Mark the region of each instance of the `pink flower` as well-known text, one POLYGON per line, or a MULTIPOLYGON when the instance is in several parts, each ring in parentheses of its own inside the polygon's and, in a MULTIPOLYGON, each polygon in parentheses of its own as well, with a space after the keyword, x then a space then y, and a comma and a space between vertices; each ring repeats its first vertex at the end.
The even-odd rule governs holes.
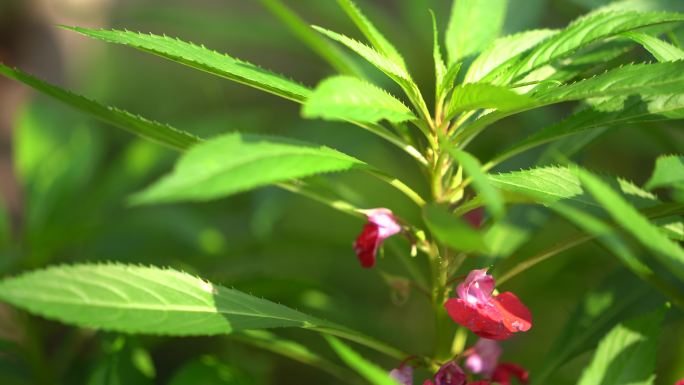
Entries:
POLYGON ((525 369, 518 365, 510 363, 503 363, 498 365, 494 372, 491 380, 502 385, 511 385, 511 377, 515 377, 523 384, 527 384, 529 374, 525 369))
POLYGON ((472 353, 468 356, 465 362, 465 367, 473 373, 482 375, 489 378, 492 374, 497 366, 499 357, 501 354, 502 350, 498 343, 494 340, 480 338, 472 349, 472 353))
POLYGON ((675 385, 684 385, 684 378, 681 379, 674 384, 675 385))
POLYGON ((387 238, 402 231, 401 227, 389 209, 383 208, 378 208, 365 211, 368 222, 363 228, 362 232, 357 238, 354 244, 354 249, 363 268, 370 268, 374 266, 377 252, 382 242, 387 238))
MULTIPOLYGON (((423 385, 435 385, 433 381, 429 379, 426 379, 423 383, 423 385)), ((678 385, 677 383, 676 385, 678 385)))
POLYGON ((450 361, 442 366, 439 370, 435 375, 434 380, 435 385, 465 385, 466 381, 466 375, 463 371, 454 361, 450 361))
POLYGON ((488 381, 482 380, 479 381, 471 382, 466 385, 490 385, 492 384, 488 381))
POLYGON ((531 328, 531 314, 525 305, 512 292, 505 292, 496 296, 492 295, 495 284, 493 277, 487 274, 485 269, 471 271, 464 282, 457 286, 458 298, 449 299, 445 304, 445 308, 452 319, 457 323, 469 329, 479 336, 487 339, 502 340, 510 338, 515 332, 526 331, 531 328))
POLYGON ((389 376, 400 384, 405 385, 413 385, 413 368, 408 365, 401 365, 400 367, 393 369, 389 372, 389 376))

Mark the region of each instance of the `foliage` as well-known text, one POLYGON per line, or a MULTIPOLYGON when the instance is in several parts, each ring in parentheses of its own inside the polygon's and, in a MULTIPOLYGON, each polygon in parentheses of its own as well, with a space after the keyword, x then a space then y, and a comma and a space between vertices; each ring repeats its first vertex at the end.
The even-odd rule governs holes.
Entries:
MULTIPOLYGON (((409 36, 376 27, 373 8, 347 0, 309 6, 324 25, 327 14, 347 17, 366 41, 310 24, 292 1, 262 0, 261 4, 298 40, 331 66, 335 74, 299 82, 234 57, 178 38, 118 29, 62 28, 90 38, 128 47, 295 102, 307 124, 290 124, 287 110, 247 100, 244 123, 225 125, 225 112, 217 115, 221 125, 196 115, 177 120, 193 129, 186 131, 90 99, 1 63, 0 73, 110 126, 121 128, 148 142, 127 143, 114 132, 81 129, 69 119, 54 119, 38 104, 17 120, 16 173, 27 194, 26 221, 13 223, 9 205, 0 203, 1 298, 27 341, 1 337, 0 376, 17 384, 79 381, 91 383, 268 383, 260 376, 274 359, 261 350, 320 369, 323 383, 331 376, 344 383, 395 384, 387 372, 408 366, 434 380, 478 352, 468 347, 468 329, 482 337, 488 321, 509 330, 492 335, 509 337, 529 329, 529 310, 514 293, 493 288, 525 274, 514 288, 535 315, 534 327, 512 351, 527 351, 532 383, 655 384, 660 325, 680 333, 684 298, 684 166, 680 133, 672 131, 668 122, 684 118, 684 52, 677 37, 684 13, 635 6, 636 2, 624 1, 593 10, 560 29, 535 29, 509 34, 507 17, 521 17, 515 1, 458 0, 431 13, 432 29, 409 36), (326 219, 334 213, 317 209, 325 206, 367 221, 353 247, 383 257, 376 268, 395 305, 409 302, 397 313, 380 314, 372 275, 356 275, 349 228, 326 219), (161 376, 150 357, 163 351, 142 336, 210 336, 233 349, 183 358, 185 364, 161 376), (50 364, 42 351, 38 322, 15 309, 76 326, 60 344, 64 362, 50 364), (83 328, 98 330, 100 351, 87 380, 70 368, 83 339, 83 328), (658 138, 655 150, 636 145, 611 159, 611 143, 592 144, 604 135, 627 143, 639 135, 658 138), (443 307, 450 297, 465 295, 460 304, 479 325, 455 325, 443 307), (574 369, 582 360, 573 360, 589 350, 596 350, 586 368, 567 377, 565 365, 574 369), (435 74, 432 91, 426 95, 418 61, 435 74), (158 150, 157 144, 181 152, 172 171, 159 179, 174 155, 158 150), (405 49, 408 44, 425 49, 428 61, 405 49), (247 256, 241 259, 216 258, 229 250, 247 256), (307 333, 300 335, 296 328, 323 334, 326 344, 307 333), (629 165, 646 163, 654 166, 633 173, 629 165), (557 310, 579 303, 572 316, 557 310), (347 257, 338 259, 334 251, 342 243, 347 257), (566 262, 555 256, 568 252, 578 257, 566 262), (364 129, 366 134, 343 129, 344 124, 364 129), (391 144, 391 149, 371 141, 372 136, 391 144), (648 315, 633 318, 642 307, 650 307, 648 315), (440 30, 441 15, 449 16, 445 31, 440 30), (571 301, 555 303, 554 292, 571 301), (639 131, 608 129, 634 125, 639 131), (386 208, 380 221, 373 207, 386 208), (324 131, 318 119, 338 130, 324 131), (497 310, 475 306, 481 300, 497 310), (298 196, 316 201, 314 209, 298 196), (216 285, 197 276, 211 276, 216 285)), ((177 93, 144 100, 170 108, 193 98, 177 93)), ((468 378, 501 381, 500 372, 471 372, 468 378)), ((304 77, 307 58, 291 66, 304 77)), ((403 31, 410 27, 387 21, 403 31)))

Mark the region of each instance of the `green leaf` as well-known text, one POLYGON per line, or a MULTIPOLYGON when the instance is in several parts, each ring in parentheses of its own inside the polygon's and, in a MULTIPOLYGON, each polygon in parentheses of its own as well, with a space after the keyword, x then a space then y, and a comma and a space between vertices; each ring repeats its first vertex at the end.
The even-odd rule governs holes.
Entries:
POLYGON ((664 62, 682 60, 684 59, 684 50, 677 47, 658 38, 645 33, 627 32, 622 35, 640 44, 656 58, 660 62, 664 62))
POLYGON ((125 45, 166 58, 193 68, 251 86, 300 103, 306 99, 310 92, 308 88, 284 77, 258 67, 252 64, 206 48, 170 37, 126 31, 112 30, 96 30, 78 27, 64 27, 89 37, 112 43, 125 45))
POLYGON ((394 61, 382 53, 360 42, 338 33, 317 26, 313 26, 314 29, 333 40, 343 44, 373 65, 381 71, 399 83, 404 83, 410 80, 410 76, 404 67, 394 61))
POLYGON ((339 72, 350 75, 362 76, 362 74, 356 63, 342 51, 311 28, 310 24, 305 21, 291 9, 284 4, 279 0, 260 0, 264 7, 266 8, 286 25, 294 35, 339 72))
POLYGON ((495 217, 500 218, 503 216, 505 208, 503 198, 500 193, 491 183, 488 177, 482 169, 482 166, 478 159, 466 152, 455 148, 450 148, 449 152, 464 170, 466 174, 472 178, 473 184, 475 189, 480 195, 488 209, 495 217))
POLYGON ((644 246, 652 251, 654 255, 678 277, 684 280, 684 250, 675 242, 671 240, 656 226, 651 223, 635 208, 604 182, 597 177, 585 171, 579 170, 579 176, 582 184, 620 226, 633 236, 644 246))
POLYGON ((169 269, 117 264, 83 264, 70 266, 59 266, 27 273, 0 281, 0 299, 20 308, 45 317, 80 326, 129 333, 159 334, 180 336, 187 335, 211 335, 228 333, 240 330, 282 327, 299 327, 308 328, 326 325, 323 321, 278 304, 233 290, 214 285, 188 274, 169 269))
POLYGON ((435 70, 435 74, 436 96, 438 101, 443 94, 445 76, 448 70, 442 56, 441 48, 439 42, 439 34, 436 19, 434 12, 430 9, 433 31, 433 58, 435 70))
MULTIPOLYGON (((588 206, 597 206, 596 202, 587 195, 577 174, 577 168, 549 166, 500 174, 489 174, 490 183, 505 193, 506 198, 511 201, 534 202, 549 205, 562 200, 566 200, 588 206)), ((660 204, 654 195, 642 190, 629 181, 618 179, 610 182, 623 193, 625 198, 640 208, 647 208, 660 204)))
POLYGON ((335 364, 301 344, 294 341, 283 339, 272 333, 265 330, 251 330, 232 334, 231 338, 239 341, 289 358, 294 360, 320 369, 342 380, 349 381, 353 378, 354 374, 348 370, 335 364))
POLYGON ((512 80, 520 77, 532 71, 556 60, 564 58, 593 43, 619 34, 641 28, 665 23, 678 22, 684 21, 684 15, 675 13, 655 12, 642 13, 627 11, 621 12, 598 12, 578 19, 562 31, 540 44, 522 59, 515 64, 507 73, 507 79, 512 80))
POLYGON ((640 122, 684 118, 684 94, 673 94, 675 95, 634 96, 626 98, 620 97, 612 97, 604 102, 582 110, 559 122, 544 128, 498 155, 491 163, 497 164, 513 156, 543 144, 551 142, 567 136, 573 135, 594 129, 619 125, 625 125, 640 122))
POLYGON ((449 92, 453 89, 455 83, 458 75, 463 64, 462 62, 457 62, 449 65, 447 70, 442 80, 438 85, 437 94, 440 100, 444 100, 449 92))
POLYGON ((454 63, 477 53, 484 49, 497 38, 502 28, 505 19, 508 0, 454 0, 446 33, 446 47, 450 64, 454 63))
POLYGON ((152 121, 113 107, 106 106, 43 81, 16 69, 12 69, 0 64, 0 74, 23 83, 72 107, 89 114, 105 122, 126 130, 141 137, 178 150, 184 150, 199 142, 199 138, 186 132, 175 129, 171 126, 152 121))
POLYGON ((167 384, 172 385, 253 385, 258 383, 252 378, 233 363, 225 363, 213 356, 208 355, 204 355, 199 358, 191 360, 175 372, 167 384))
POLYGON ((664 310, 658 310, 647 315, 621 323, 612 329, 601 341, 590 364, 584 371, 578 385, 585 385, 621 385, 625 384, 636 385, 652 385, 655 378, 655 361, 658 344, 658 339, 664 314, 664 310))
POLYGON ((452 96, 447 108, 446 119, 449 119, 464 111, 483 108, 496 109, 501 112, 512 111, 526 108, 535 104, 534 100, 527 96, 519 94, 507 88, 484 83, 466 83, 458 86, 454 88, 452 96))
POLYGON ((361 79, 345 76, 337 76, 326 79, 319 84, 304 105, 302 113, 305 118, 322 118, 328 120, 354 121, 365 123, 375 123, 384 119, 394 123, 412 120, 416 118, 409 108, 401 102, 382 89, 361 79))
POLYGON ((545 103, 553 103, 561 101, 577 100, 587 98, 607 96, 626 96, 634 94, 647 95, 677 94, 684 93, 684 61, 662 63, 629 65, 609 71, 603 74, 568 85, 550 88, 534 93, 534 97, 545 103))
POLYGON ((496 40, 484 51, 476 58, 470 66, 465 76, 464 83, 473 83, 481 80, 490 81, 495 84, 499 84, 496 80, 496 74, 500 73, 507 65, 524 53, 559 32, 558 30, 544 29, 526 31, 512 35, 502 37, 496 40))
POLYGON ((650 190, 663 187, 671 187, 684 188, 684 156, 670 155, 662 156, 657 159, 653 173, 650 179, 646 183, 645 187, 650 190))
POLYGON ((424 207, 423 212, 423 216, 426 223, 432 234, 438 239, 455 250, 485 253, 489 251, 481 233, 459 218, 455 216, 444 207, 433 204, 429 204, 424 207))
POLYGON ((388 371, 384 370, 373 363, 368 361, 348 346, 336 338, 330 336, 326 336, 327 341, 339 357, 351 368, 357 372, 371 383, 375 385, 399 385, 395 380, 390 377, 388 371))
POLYGON ((402 68, 406 68, 403 58, 396 49, 375 27, 363 14, 357 6, 357 5, 350 0, 336 0, 339 5, 355 24, 375 49, 390 59, 402 68))
POLYGON ((223 197, 258 187, 313 175, 368 167, 365 163, 330 148, 287 139, 249 134, 229 133, 204 142, 192 148, 181 157, 172 173, 133 197, 134 203, 156 203, 182 201, 201 201, 223 197))

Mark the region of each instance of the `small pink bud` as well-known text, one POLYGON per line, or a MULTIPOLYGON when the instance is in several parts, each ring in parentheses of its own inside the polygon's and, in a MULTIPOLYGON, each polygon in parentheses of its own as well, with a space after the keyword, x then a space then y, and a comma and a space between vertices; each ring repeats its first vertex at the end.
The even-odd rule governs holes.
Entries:
POLYGON ((401 226, 397 221, 390 210, 385 208, 377 208, 364 211, 369 222, 364 227, 354 243, 354 249, 363 268, 370 268, 374 266, 377 252, 382 242, 387 238, 401 232, 401 226))

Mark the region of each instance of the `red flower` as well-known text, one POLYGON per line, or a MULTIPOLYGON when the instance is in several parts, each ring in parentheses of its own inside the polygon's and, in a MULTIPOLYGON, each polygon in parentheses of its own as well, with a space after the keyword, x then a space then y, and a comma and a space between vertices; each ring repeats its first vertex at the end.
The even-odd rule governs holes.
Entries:
POLYGON ((482 380, 478 380, 480 381, 471 382, 466 385, 490 385, 492 384, 488 381, 482 380))
POLYGON ((684 385, 684 378, 681 379, 674 384, 675 385, 684 385))
POLYGON ((501 385, 511 385, 511 377, 515 377, 523 384, 527 384, 528 380, 528 373, 525 369, 518 365, 510 363, 500 363, 494 371, 492 377, 492 381, 499 383, 501 385))
POLYGON ((435 385, 465 385, 466 381, 466 375, 463 371, 454 361, 450 361, 442 366, 439 370, 435 375, 434 379, 435 381, 435 385))
POLYGON ((492 375, 498 363, 499 356, 501 355, 502 349, 496 341, 488 339, 480 338, 470 351, 471 352, 465 360, 465 367, 473 373, 482 375, 488 378, 492 375))
POLYGON ((445 304, 445 308, 452 319, 457 323, 469 329, 479 336, 487 339, 502 340, 510 338, 515 332, 526 331, 531 328, 531 314, 525 305, 512 292, 505 292, 496 296, 492 296, 495 284, 493 277, 486 274, 486 269, 471 271, 464 282, 457 286, 458 298, 449 299, 445 304))
POLYGON ((374 266, 377 252, 382 242, 387 238, 401 231, 401 227, 389 209, 383 208, 379 208, 366 211, 368 222, 363 228, 362 232, 357 238, 354 244, 354 249, 363 268, 370 268, 374 266))

